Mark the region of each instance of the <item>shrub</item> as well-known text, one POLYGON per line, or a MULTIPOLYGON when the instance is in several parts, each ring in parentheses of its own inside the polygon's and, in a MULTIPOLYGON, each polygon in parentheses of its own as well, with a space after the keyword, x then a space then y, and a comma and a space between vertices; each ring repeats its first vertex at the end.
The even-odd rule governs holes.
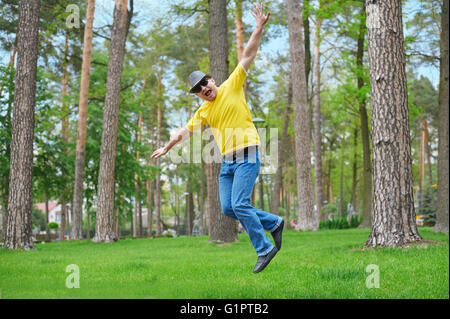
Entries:
POLYGON ((51 229, 58 229, 59 226, 58 223, 54 222, 49 222, 48 224, 48 228, 51 229))
POLYGON ((322 221, 319 224, 319 229, 343 229, 354 228, 358 226, 359 222, 356 216, 355 217, 355 221, 354 219, 353 224, 349 224, 346 218, 337 219, 322 221))
POLYGON ((434 226, 436 222, 436 213, 435 196, 434 192, 432 188, 427 187, 423 190, 422 209, 422 214, 424 217, 424 226, 434 226))
POLYGON ((361 221, 357 216, 353 215, 350 220, 350 228, 356 228, 360 225, 361 221))

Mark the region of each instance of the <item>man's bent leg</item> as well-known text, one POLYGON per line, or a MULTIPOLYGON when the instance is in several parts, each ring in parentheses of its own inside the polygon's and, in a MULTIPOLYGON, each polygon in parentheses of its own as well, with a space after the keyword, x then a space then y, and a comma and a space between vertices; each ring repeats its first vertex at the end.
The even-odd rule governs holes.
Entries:
POLYGON ((269 239, 265 234, 265 227, 271 227, 266 230, 275 229, 281 222, 281 218, 277 216, 257 209, 251 205, 250 200, 254 184, 259 171, 259 161, 256 163, 251 163, 245 162, 241 164, 238 164, 234 172, 234 175, 232 191, 232 206, 235 214, 249 235, 251 241, 259 257, 268 254, 273 248, 273 246, 269 239))

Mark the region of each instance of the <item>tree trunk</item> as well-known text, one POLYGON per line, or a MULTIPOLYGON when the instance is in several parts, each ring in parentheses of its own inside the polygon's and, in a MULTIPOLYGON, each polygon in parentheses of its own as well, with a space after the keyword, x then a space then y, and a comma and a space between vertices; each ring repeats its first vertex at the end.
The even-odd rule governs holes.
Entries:
POLYGON ((49 203, 48 192, 46 189, 45 194, 45 213, 46 223, 45 227, 46 233, 46 241, 50 241, 51 240, 50 236, 49 221, 49 203))
POLYGON ((284 114, 284 118, 282 136, 279 147, 280 152, 279 153, 278 165, 276 173, 274 187, 274 191, 272 195, 272 201, 271 212, 274 214, 279 215, 279 205, 280 207, 279 192, 281 187, 282 179, 282 169, 284 165, 286 157, 286 149, 288 148, 289 138, 287 133, 289 125, 290 115, 292 111, 291 105, 292 103, 292 86, 291 81, 289 81, 288 88, 288 92, 286 100, 286 105, 284 114))
POLYGON ((61 212, 60 229, 60 233, 59 235, 60 241, 64 241, 65 239, 65 230, 66 222, 67 210, 67 206, 65 202, 63 206, 63 204, 61 204, 61 212))
POLYGON ((377 1, 367 0, 366 4, 370 69, 371 95, 373 130, 372 136, 373 150, 374 184, 374 207, 371 233, 365 245, 369 247, 395 247, 418 241, 422 239, 417 229, 412 186, 412 172, 407 85, 406 79, 401 2, 395 0, 377 1))
POLYGON ((427 165, 428 177, 428 181, 429 187, 432 187, 433 183, 432 178, 431 159, 431 151, 429 141, 429 133, 426 118, 422 119, 422 124, 424 132, 424 144, 427 155, 427 165))
POLYGON ((259 202, 260 210, 264 211, 264 184, 263 179, 261 173, 258 177, 259 185, 259 198, 260 204, 259 202))
POLYGON ((120 96, 120 88, 127 29, 127 0, 115 0, 114 16, 109 53, 106 93, 104 111, 103 128, 101 148, 98 185, 98 202, 96 218, 96 231, 93 242, 112 242, 117 240, 116 234, 113 227, 114 221, 114 209, 115 165, 119 110, 120 96))
POLYGON ((322 22, 322 19, 318 17, 315 26, 315 35, 314 58, 314 101, 314 151, 315 173, 315 184, 316 206, 317 216, 319 219, 323 200, 322 181, 322 154, 321 149, 322 145, 321 140, 321 118, 320 83, 320 30, 322 22))
POLYGON ((441 31, 440 53, 441 57, 440 64, 439 104, 439 123, 438 132, 439 136, 438 149, 438 204, 436 216, 437 220, 433 231, 449 233, 449 94, 449 30, 449 1, 443 1, 441 20, 441 31))
POLYGON ((153 198, 152 193, 153 195, 152 186, 152 181, 147 181, 147 237, 152 237, 153 235, 153 231, 152 227, 153 221, 153 198))
POLYGON ((301 30, 302 30, 301 10, 298 2, 294 0, 286 0, 288 12, 288 21, 289 37, 291 60, 291 73, 293 89, 294 122, 295 138, 295 153, 297 173, 297 189, 299 201, 298 222, 298 230, 318 230, 318 225, 313 206, 313 202, 314 198, 313 194, 311 165, 310 150, 310 120, 308 112, 305 71, 305 63, 303 43, 301 30))
MULTIPOLYGON (((135 196, 135 200, 133 214, 133 235, 134 239, 137 235, 136 226, 137 215, 139 214, 139 236, 143 237, 142 236, 142 220, 141 207, 140 186, 140 182, 138 174, 136 172, 135 177, 135 189, 136 193, 135 196)), ((142 120, 142 111, 140 111, 138 117, 138 123, 137 142, 139 146, 141 142, 142 120)), ((139 164, 140 158, 140 150, 138 145, 138 149, 136 155, 136 160, 139 164)), ((146 82, 144 78, 144 81, 142 91, 145 92, 145 86, 146 82)), ((141 105, 142 107, 142 102, 141 105)))
POLYGON ((340 156, 342 156, 341 160, 340 175, 340 186, 339 205, 339 214, 340 218, 343 218, 344 216, 344 212, 343 214, 344 209, 343 200, 343 188, 344 166, 344 162, 343 155, 340 156))
MULTIPOLYGON (((62 116, 61 123, 62 121, 62 126, 61 130, 62 138, 65 144, 64 152, 67 157, 69 150, 68 145, 69 140, 68 127, 68 119, 70 116, 70 109, 66 101, 67 92, 68 74, 68 63, 67 59, 68 55, 68 44, 69 38, 67 30, 65 36, 65 43, 63 63, 63 70, 62 93, 62 116)), ((65 225, 67 210, 66 195, 67 189, 62 189, 60 196, 61 211, 60 234, 60 240, 63 241, 65 233, 65 225)))
MULTIPOLYGON (((361 133, 363 152, 363 199, 362 197, 363 204, 361 217, 363 218, 359 228, 368 228, 372 226, 372 170, 371 163, 370 140, 369 133, 370 135, 366 104, 366 100, 364 96, 359 102, 359 108, 361 127, 361 133)), ((366 30, 365 23, 366 11, 365 0, 363 0, 360 17, 360 26, 358 39, 357 56, 356 60, 358 72, 357 79, 358 90, 361 90, 365 85, 362 75, 363 65, 364 43, 364 39, 366 30)))
POLYGON ((32 238, 32 176, 33 154, 34 120, 38 47, 38 37, 40 0, 19 1, 19 18, 17 38, 18 55, 15 79, 14 102, 11 142, 11 147, 8 207, 8 221, 5 240, 5 246, 9 249, 22 249, 27 250, 35 248, 32 238))
MULTIPOLYGON (((228 69, 229 65, 228 56, 229 49, 228 44, 227 13, 226 0, 209 0, 210 14, 210 29, 209 33, 210 47, 210 71, 218 87, 228 78, 228 69)), ((230 242, 237 241, 237 222, 233 219, 224 215, 221 211, 219 195, 219 183, 218 179, 220 172, 221 164, 213 161, 208 166, 208 207, 209 219, 211 226, 210 241, 217 241, 230 242)), ((219 148, 216 146, 215 154, 219 148)))
POLYGON ((201 162, 201 179, 200 184, 201 182, 200 189, 200 211, 201 219, 202 231, 202 235, 206 235, 207 234, 205 207, 205 190, 206 192, 205 185, 205 179, 204 164, 202 160, 201 162))
POLYGON ((354 131, 354 145, 353 143, 354 148, 354 152, 352 168, 352 188, 351 199, 352 207, 355 208, 356 206, 357 195, 358 175, 358 145, 357 141, 359 132, 357 128, 355 128, 354 131))
POLYGON ((304 54, 305 68, 306 90, 306 91, 308 95, 309 75, 311 71, 311 60, 310 41, 310 37, 309 14, 309 0, 304 0, 303 3, 303 9, 302 14, 303 20, 304 40, 304 54))
MULTIPOLYGON (((159 169, 156 173, 155 192, 155 213, 156 233, 156 237, 160 237, 162 235, 161 222, 161 193, 160 172, 159 169)), ((162 113, 161 107, 161 103, 158 101, 157 114, 157 129, 156 144, 156 148, 159 148, 161 143, 160 139, 161 137, 162 113)), ((160 74, 158 81, 158 97, 160 97, 162 88, 162 79, 160 74)), ((160 158, 156 158, 156 168, 160 168, 161 164, 160 163, 160 158)))
POLYGON ((83 59, 82 64, 80 88, 79 107, 76 151, 75 172, 74 191, 73 198, 71 239, 82 239, 82 226, 83 204, 83 190, 85 159, 85 151, 87 123, 88 101, 90 74, 90 67, 92 43, 93 25, 95 6, 95 0, 89 0, 87 8, 84 35, 83 59))

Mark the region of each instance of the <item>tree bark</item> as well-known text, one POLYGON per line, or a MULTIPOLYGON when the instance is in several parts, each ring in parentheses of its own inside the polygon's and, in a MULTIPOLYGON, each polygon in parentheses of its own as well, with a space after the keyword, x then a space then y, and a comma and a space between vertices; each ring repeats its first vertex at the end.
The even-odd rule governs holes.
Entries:
POLYGON ((405 61, 401 2, 394 0, 378 1, 366 0, 366 5, 370 72, 372 114, 373 130, 372 136, 373 152, 374 184, 374 207, 371 233, 365 245, 369 247, 395 247, 422 240, 417 230, 413 196, 411 152, 407 87, 405 68, 405 61))
POLYGON ((82 226, 83 204, 83 185, 84 179, 85 157, 86 133, 88 105, 88 101, 90 74, 90 67, 93 29, 93 25, 95 6, 95 0, 89 0, 87 8, 84 35, 83 59, 82 64, 80 90, 78 117, 77 142, 76 147, 75 176, 73 200, 71 238, 75 240, 82 239, 82 226))
POLYGON ((114 16, 109 53, 108 67, 104 113, 98 185, 98 201, 96 219, 96 231, 93 242, 112 242, 118 239, 114 230, 114 208, 115 166, 119 111, 120 95, 120 87, 127 30, 127 0, 115 0, 114 16))
POLYGON ((298 223, 298 230, 318 230, 318 225, 313 206, 313 202, 314 198, 313 194, 311 165, 310 150, 310 121, 307 100, 305 69, 305 61, 303 43, 301 30, 302 30, 301 10, 298 2, 294 0, 286 0, 288 12, 288 19, 289 39, 291 59, 291 73, 293 89, 294 124, 295 136, 295 151, 297 174, 297 191, 299 200, 298 223))
POLYGON ((441 19, 441 32, 440 53, 441 57, 440 62, 439 104, 439 123, 438 132, 439 136, 438 149, 438 204, 436 216, 436 224, 433 231, 449 233, 449 94, 449 30, 449 1, 443 0, 441 19))
MULTIPOLYGON (((226 0, 209 0, 210 16, 210 29, 209 33, 210 47, 210 70, 211 74, 215 80, 218 87, 228 78, 228 69, 229 65, 228 56, 229 49, 228 42, 227 15, 226 0)), ((232 242, 237 241, 237 222, 233 219, 224 215, 221 211, 219 192, 219 183, 218 179, 221 167, 221 163, 217 163, 214 161, 208 165, 208 208, 209 218, 211 225, 210 241, 215 241, 232 242)), ((218 152, 218 147, 216 147, 215 153, 218 152)))
POLYGON ((315 28, 314 62, 314 136, 314 151, 315 173, 315 185, 316 205, 317 217, 320 217, 321 209, 323 200, 322 179, 322 154, 321 149, 322 145, 321 140, 321 118, 320 83, 320 30, 322 22, 322 18, 317 17, 315 28))
POLYGON ((304 40, 304 49, 305 71, 306 87, 306 91, 308 95, 309 75, 311 71, 311 61, 310 40, 310 36, 309 13, 309 0, 304 0, 303 3, 303 7, 302 16, 303 20, 304 40))
POLYGON ((11 148, 8 207, 8 220, 5 239, 5 246, 9 249, 22 249, 27 250, 35 248, 32 238, 32 176, 33 154, 34 120, 38 47, 38 37, 40 0, 31 0, 19 2, 19 20, 17 38, 17 66, 15 79, 14 102, 11 143, 11 148))

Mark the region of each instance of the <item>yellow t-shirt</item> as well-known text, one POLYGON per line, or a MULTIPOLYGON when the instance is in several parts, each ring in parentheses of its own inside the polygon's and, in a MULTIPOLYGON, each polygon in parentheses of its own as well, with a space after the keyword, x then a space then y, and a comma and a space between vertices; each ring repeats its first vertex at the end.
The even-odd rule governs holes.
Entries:
POLYGON ((243 84, 247 74, 240 62, 233 72, 225 82, 218 88, 218 92, 214 101, 205 101, 190 120, 185 127, 191 131, 200 129, 202 125, 209 124, 220 151, 224 155, 228 153, 248 146, 260 144, 259 136, 252 120, 249 108, 246 103, 243 84))

